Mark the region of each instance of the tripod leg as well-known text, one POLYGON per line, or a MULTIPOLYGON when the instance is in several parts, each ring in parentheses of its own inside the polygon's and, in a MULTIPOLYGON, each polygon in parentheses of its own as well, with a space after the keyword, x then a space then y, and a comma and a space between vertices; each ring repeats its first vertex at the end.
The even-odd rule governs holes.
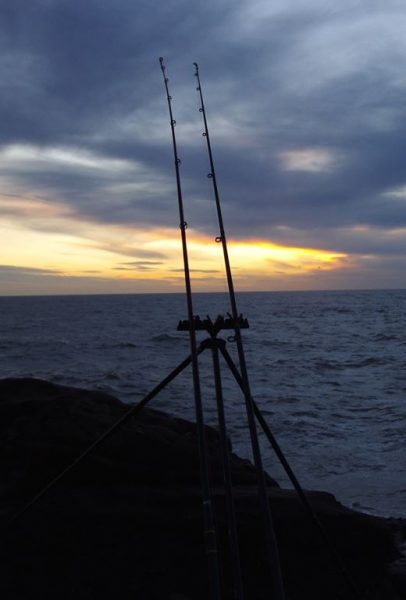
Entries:
MULTIPOLYGON (((76 467, 102 443, 132 416, 134 417, 161 391, 187 367, 191 362, 191 356, 189 356, 181 363, 149 393, 137 404, 133 406, 117 421, 98 438, 71 463, 66 467, 55 477, 22 508, 12 517, 6 526, 12 525, 20 518, 64 477, 76 467)), ((198 354, 202 353, 203 349, 198 349, 198 354)))
MULTIPOLYGON (((338 553, 323 526, 310 504, 301 485, 300 484, 283 452, 254 399, 252 397, 252 403, 255 415, 264 433, 290 480, 305 510, 310 518, 314 523, 332 556, 337 562, 339 569, 344 576, 350 589, 356 599, 360 597, 359 591, 341 556, 338 553)), ((244 391, 242 378, 235 365, 230 355, 225 347, 221 347, 220 350, 224 358, 240 388, 244 391)))
POLYGON ((243 600, 243 589, 242 582, 236 519, 232 488, 232 482, 230 460, 230 450, 228 442, 221 380, 220 363, 217 345, 211 346, 212 354, 215 383, 217 408, 218 414, 223 471, 224 476, 229 542, 232 561, 232 568, 234 583, 234 596, 235 600, 243 600))

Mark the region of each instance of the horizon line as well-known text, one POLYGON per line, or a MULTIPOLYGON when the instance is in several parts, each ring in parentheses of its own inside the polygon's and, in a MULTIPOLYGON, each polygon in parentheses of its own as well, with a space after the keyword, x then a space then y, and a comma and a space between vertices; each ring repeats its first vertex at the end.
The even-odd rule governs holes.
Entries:
MULTIPOLYGON (((51 293, 15 294, 0 294, 0 298, 30 298, 35 297, 39 298, 62 297, 67 297, 124 296, 155 295, 184 295, 185 291, 179 291, 157 292, 156 291, 146 292, 96 292, 88 293, 84 292, 68 293, 51 293)), ((369 288, 348 288, 322 289, 290 290, 236 290, 236 294, 295 294, 300 293, 304 294, 311 293, 364 292, 373 292, 406 291, 406 287, 392 288, 394 287, 382 288, 369 288)), ((228 295, 228 291, 200 291, 193 291, 193 295, 209 294, 224 295, 228 295)))

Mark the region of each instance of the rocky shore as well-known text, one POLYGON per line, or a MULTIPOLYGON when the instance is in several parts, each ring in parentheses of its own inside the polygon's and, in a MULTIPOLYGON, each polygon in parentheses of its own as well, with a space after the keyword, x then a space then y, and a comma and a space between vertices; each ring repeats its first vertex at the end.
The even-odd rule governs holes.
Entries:
MULTIPOLYGON (((11 519, 37 492, 129 409, 117 399, 102 393, 64 387, 34 379, 0 379, 1 494, 0 595, 7 600, 43 599, 74 600, 108 599, 135 600, 209 600, 207 565, 202 538, 202 510, 195 424, 149 408, 130 419, 16 521, 11 519)), ((404 575, 399 547, 405 532, 405 522, 376 518, 344 508, 330 493, 308 491, 307 497, 348 569, 362 598, 381 600, 399 600, 406 597, 404 575)), ((339 567, 293 491, 282 489, 268 476, 269 498, 274 519, 287 598, 291 600, 350 599, 354 597, 339 567)), ((255 471, 249 462, 232 455, 232 469, 246 600, 271 599, 269 573, 262 540, 262 522, 257 500, 255 471)), ((223 599, 232 599, 219 443, 216 431, 207 427, 219 547, 223 568, 223 599)))

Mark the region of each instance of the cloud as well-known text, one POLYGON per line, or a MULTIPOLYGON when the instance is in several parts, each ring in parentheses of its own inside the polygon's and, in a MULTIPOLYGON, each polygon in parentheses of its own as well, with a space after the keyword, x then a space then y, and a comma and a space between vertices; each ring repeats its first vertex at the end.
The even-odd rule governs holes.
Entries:
POLYGON ((27 275, 57 275, 59 274, 58 270, 36 268, 25 266, 4 265, 0 265, 0 276, 10 279, 16 278, 22 274, 27 275))
MULTIPOLYGON (((221 270, 211 269, 190 269, 190 272, 199 273, 203 273, 210 274, 219 273, 223 272, 221 270)), ((175 272, 184 273, 184 269, 182 268, 174 268, 170 269, 171 272, 175 272)))
POLYGON ((26 295, 67 294, 129 293, 166 292, 177 292, 182 291, 182 281, 168 277, 162 280, 156 280, 137 278, 137 280, 129 279, 118 280, 114 278, 89 274, 74 276, 56 271, 22 266, 0 265, 0 296, 26 295))
POLYGON ((122 263, 123 265, 138 266, 142 266, 161 265, 163 264, 162 261, 132 261, 128 262, 122 263))
MULTIPOLYGON (((0 8, 0 79, 2 87, 0 98, 0 213, 34 229, 71 231, 72 223, 93 223, 106 227, 135 227, 137 231, 178 227, 179 218, 167 106, 157 57, 164 55, 168 70, 181 165, 185 217, 191 229, 215 237, 218 233, 211 183, 207 178, 208 162, 191 62, 199 62, 226 229, 231 239, 258 238, 290 246, 318 247, 347 254, 380 256, 391 257, 398 267, 402 262, 406 221, 404 158, 406 150, 406 77, 404 70, 406 8, 395 0, 386 3, 346 0, 338 6, 317 0, 304 1, 226 0, 173 0, 159 4, 129 1, 33 0, 29 3, 4 1, 0 8)), ((140 261, 166 258, 129 248, 128 255, 140 261)), ((154 269, 154 264, 143 262, 118 268, 154 269)), ((399 284, 405 286, 406 267, 399 270, 399 284)))
POLYGON ((307 148, 303 149, 293 150, 282 152, 279 154, 283 167, 288 171, 306 171, 315 173, 330 170, 334 165, 335 159, 333 154, 330 150, 314 148, 307 148))
POLYGON ((157 267, 163 265, 162 261, 132 261, 123 263, 119 266, 114 267, 114 270, 131 271, 154 271, 157 267))

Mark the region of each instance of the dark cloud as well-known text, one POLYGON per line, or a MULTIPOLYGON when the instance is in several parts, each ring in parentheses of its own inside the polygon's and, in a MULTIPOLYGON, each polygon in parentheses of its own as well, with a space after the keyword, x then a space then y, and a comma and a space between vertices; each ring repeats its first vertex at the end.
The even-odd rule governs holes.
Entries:
MULTIPOLYGON (((391 255, 397 262, 406 248, 401 230, 406 227, 406 195, 389 193, 405 186, 406 123, 404 61, 406 46, 402 32, 406 9, 393 0, 386 3, 345 1, 339 7, 312 0, 304 6, 295 3, 218 0, 174 0, 158 4, 145 1, 47 0, 4 0, 0 8, 0 108, 1 134, 0 176, 4 193, 42 196, 49 202, 68 204, 77 217, 104 223, 126 223, 139 227, 178 226, 177 205, 168 116, 158 58, 162 54, 167 64, 177 128, 186 214, 189 226, 214 236, 218 234, 201 123, 191 62, 199 60, 226 226, 230 238, 263 238, 292 246, 319 246, 345 253, 391 255), (45 155, 19 157, 18 148, 45 150, 45 155), (48 154, 49 149, 63 149, 65 155, 56 159, 48 154), (10 159, 4 154, 11 146, 18 150, 10 159)), ((121 266, 148 270, 155 266, 144 262, 121 266)), ((137 259, 165 258, 142 254, 137 259)))
POLYGON ((135 261, 125 262, 114 268, 115 270, 130 271, 151 271, 156 270, 157 266, 162 265, 162 261, 143 261, 135 261))
POLYGON ((154 266, 163 264, 162 261, 132 261, 128 262, 122 263, 123 265, 138 266, 150 266, 154 265, 154 266))
MULTIPOLYGON (((208 274, 213 273, 211 274, 218 273, 222 273, 222 271, 221 270, 209 269, 190 269, 190 272, 199 273, 204 273, 208 274)), ((182 268, 173 268, 168 270, 171 272, 175 272, 184 273, 184 269, 182 268)))
MULTIPOLYGON (((19 267, 8 265, 0 265, 0 296, 57 294, 112 293, 134 293, 134 280, 130 278, 125 280, 90 275, 70 276, 56 271, 26 267, 19 267)), ((158 292, 179 291, 178 280, 169 277, 164 279, 155 281, 148 279, 137 279, 137 293, 150 292, 158 292)))
POLYGON ((0 273, 1 277, 5 277, 10 278, 18 277, 22 274, 29 275, 50 275, 48 274, 56 275, 60 273, 60 271, 51 269, 34 268, 30 267, 22 266, 4 265, 0 265, 0 273))

